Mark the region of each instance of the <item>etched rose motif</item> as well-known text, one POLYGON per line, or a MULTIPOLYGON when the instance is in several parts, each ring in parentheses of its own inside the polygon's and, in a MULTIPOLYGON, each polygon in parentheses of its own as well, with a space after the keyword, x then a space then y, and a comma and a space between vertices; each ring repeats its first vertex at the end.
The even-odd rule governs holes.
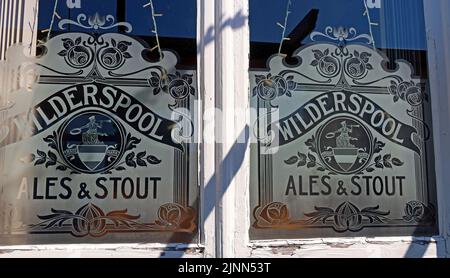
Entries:
POLYGON ((305 154, 298 152, 299 153, 295 156, 290 157, 289 159, 284 161, 287 165, 297 165, 297 167, 302 167, 307 165, 308 161, 308 156, 305 154))
POLYGON ((405 81, 398 83, 395 81, 391 81, 391 83, 388 87, 389 92, 394 98, 394 102, 401 100, 406 101, 409 105, 414 106, 418 106, 422 104, 424 100, 427 100, 427 94, 423 93, 425 85, 421 83, 416 84, 413 80, 409 82, 405 81))
POLYGON ((186 98, 190 95, 194 95, 195 94, 195 90, 191 85, 193 81, 193 77, 194 76, 186 74, 182 76, 180 72, 176 72, 176 74, 175 75, 171 74, 168 75, 169 80, 168 85, 168 91, 171 96, 175 99, 181 100, 186 98))
POLYGON ((104 212, 98 207, 92 204, 87 204, 78 210, 78 211, 74 214, 81 217, 73 219, 73 228, 76 235, 82 237, 87 235, 91 235, 95 237, 100 237, 106 233, 106 221, 104 212))
POLYGON ((428 207, 422 203, 417 201, 412 201, 408 203, 407 202, 405 209, 405 215, 403 219, 408 222, 423 223, 430 223, 434 221, 434 210, 432 207, 428 207))
POLYGON ((359 52, 355 50, 352 58, 348 59, 347 63, 346 64, 346 71, 348 75, 354 78, 359 79, 365 76, 366 75, 368 70, 373 70, 373 66, 369 63, 369 59, 372 55, 369 53, 365 52, 359 53, 359 52))
POLYGON ((338 60, 334 57, 330 55, 330 53, 329 49, 323 50, 325 51, 317 50, 318 49, 314 50, 313 51, 315 59, 311 62, 311 66, 312 66, 316 67, 320 74, 326 77, 331 78, 337 76, 340 70, 340 64, 338 60))
POLYGON ((420 88, 417 86, 413 86, 409 88, 408 88, 406 92, 406 99, 409 104, 413 106, 417 106, 423 103, 423 96, 421 88, 420 88))
POLYGON ((189 95, 190 91, 190 87, 188 83, 185 80, 181 79, 175 79, 169 83, 169 93, 173 98, 178 99, 183 99, 187 97, 189 95))
POLYGON ((67 64, 74 68, 84 68, 90 65, 93 61, 94 55, 92 50, 86 46, 82 45, 82 38, 78 37, 75 41, 69 38, 62 39, 63 43, 64 50, 60 51, 57 55, 64 57, 67 64))
POLYGON ((125 63, 126 59, 132 58, 131 54, 127 51, 131 43, 126 41, 120 41, 118 44, 115 39, 111 39, 111 46, 106 48, 101 52, 100 57, 100 61, 103 67, 110 70, 114 70, 119 68, 125 63))
POLYGON ((162 206, 161 206, 158 211, 158 216, 163 225, 170 226, 178 227, 182 221, 183 209, 180 205, 176 204, 166 204, 162 206))
POLYGON ((271 101, 277 98, 277 97, 285 95, 292 98, 292 92, 295 88, 296 84, 293 76, 284 77, 279 75, 273 76, 269 73, 267 76, 257 75, 256 80, 257 86, 253 90, 253 96, 257 95, 262 99, 267 101, 271 101))
POLYGON ((276 226, 285 224, 289 223, 289 212, 287 207, 284 203, 275 202, 268 205, 264 208, 263 209, 260 214, 261 218, 262 218, 273 226, 276 226))
POLYGON ((162 77, 156 72, 152 72, 150 77, 148 80, 149 85, 153 88, 153 95, 158 95, 161 91, 169 93, 174 99, 181 100, 186 99, 190 95, 195 95, 195 88, 192 86, 193 82, 193 75, 187 74, 181 74, 179 71, 174 74, 165 74, 164 72, 162 77))

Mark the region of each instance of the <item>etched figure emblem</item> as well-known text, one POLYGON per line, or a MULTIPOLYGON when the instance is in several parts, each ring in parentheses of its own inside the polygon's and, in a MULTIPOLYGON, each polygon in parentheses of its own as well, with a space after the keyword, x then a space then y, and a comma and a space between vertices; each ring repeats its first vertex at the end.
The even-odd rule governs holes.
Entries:
POLYGON ((100 112, 82 112, 71 119, 61 128, 60 144, 64 160, 75 169, 83 173, 97 173, 106 171, 112 168, 119 161, 123 151, 123 129, 118 122, 111 117, 100 112))
POLYGON ((319 155, 324 164, 325 165, 334 171, 341 174, 351 174, 356 173, 364 169, 369 162, 372 155, 372 136, 370 132, 361 122, 349 117, 338 117, 325 124, 318 132, 318 137, 319 155))

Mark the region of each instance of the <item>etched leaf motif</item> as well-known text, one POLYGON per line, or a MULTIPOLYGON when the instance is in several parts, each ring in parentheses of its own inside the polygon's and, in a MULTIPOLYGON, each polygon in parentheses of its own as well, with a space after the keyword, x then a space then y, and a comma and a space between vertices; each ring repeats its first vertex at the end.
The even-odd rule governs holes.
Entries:
POLYGON ((185 74, 182 76, 182 80, 183 78, 188 84, 192 84, 193 82, 193 75, 191 74, 185 74))
POLYGON ((63 40, 62 38, 64 48, 67 50, 68 50, 74 46, 75 45, 73 41, 74 40, 72 40, 69 38, 64 38, 63 40))
POLYGON ((39 157, 40 158, 36 160, 34 165, 37 166, 37 165, 41 165, 45 163, 47 159, 47 156, 45 152, 38 150, 37 149, 37 153, 39 157))
POLYGON ((48 153, 48 157, 49 159, 46 164, 45 166, 47 167, 47 168, 51 166, 56 165, 57 161, 57 156, 53 153, 50 151, 48 153))
POLYGON ((314 155, 310 154, 308 154, 308 157, 311 162, 316 162, 316 157, 314 155))
POLYGON ((128 48, 131 44, 131 42, 123 41, 122 41, 118 43, 117 47, 121 52, 125 52, 129 49, 128 48))
POLYGON ((57 161, 57 157, 56 154, 52 153, 54 152, 49 151, 48 154, 48 158, 49 156, 50 160, 55 162, 57 161))
POLYGON ((141 141, 142 140, 135 137, 134 137, 129 133, 127 136, 127 142, 125 150, 128 151, 133 149, 136 148, 137 144, 139 144, 141 141))
POLYGON ((142 152, 141 152, 137 154, 137 158, 139 159, 143 159, 146 155, 146 151, 142 152))
POLYGON ((160 87, 156 87, 155 89, 154 87, 153 93, 155 96, 159 94, 161 92, 161 88, 160 87))
POLYGON ((296 156, 294 156, 292 157, 287 160, 285 160, 285 163, 289 165, 291 165, 296 164, 299 160, 300 159, 296 156))
POLYGON ((136 161, 137 165, 142 167, 146 167, 147 165, 147 164, 144 160, 137 158, 136 161))
POLYGON ((399 167, 404 165, 404 164, 401 160, 397 158, 393 158, 392 160, 392 164, 399 167))
POLYGON ((298 162, 297 166, 300 167, 302 167, 306 165, 307 163, 307 157, 306 155, 299 152, 298 155, 298 162))
POLYGON ((317 151, 316 143, 315 138, 315 136, 312 136, 312 138, 308 139, 305 144, 307 146, 308 146, 311 151, 316 153, 317 151))
POLYGON ((382 155, 378 156, 374 159, 375 163, 376 163, 380 162, 382 158, 381 156, 382 155))
POLYGON ((60 171, 66 171, 68 168, 67 167, 63 165, 59 165, 56 169, 60 171))
POLYGON ((51 148, 56 150, 57 149, 56 136, 57 136, 55 132, 53 135, 50 135, 44 138, 44 142, 48 143, 48 146, 51 148))
POLYGON ((156 157, 152 155, 149 155, 147 158, 147 162, 154 165, 159 164, 162 162, 161 160, 156 157))
POLYGON ((131 167, 136 168, 137 166, 136 162, 134 160, 135 154, 136 153, 132 152, 126 156, 126 164, 131 167))
POLYGON ((385 167, 390 169, 393 168, 391 163, 388 161, 384 161, 384 163, 383 163, 385 167))
POLYGON ((319 60, 325 55, 321 52, 323 51, 317 50, 313 50, 314 55, 315 59, 319 60))
POLYGON ((37 149, 37 154, 41 157, 46 158, 46 153, 42 151, 38 150, 37 149))
POLYGON ((256 75, 255 78, 256 84, 258 84, 267 78, 263 75, 256 75))
POLYGON ((375 138, 374 143, 374 153, 378 153, 382 151, 386 144, 380 141, 379 142, 377 138, 375 138))

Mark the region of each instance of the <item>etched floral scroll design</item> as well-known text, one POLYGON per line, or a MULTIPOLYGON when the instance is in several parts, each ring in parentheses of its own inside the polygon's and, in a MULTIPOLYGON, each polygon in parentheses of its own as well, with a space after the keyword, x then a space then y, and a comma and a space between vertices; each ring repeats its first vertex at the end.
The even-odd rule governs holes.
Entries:
MULTIPOLYGON (((42 166, 48 169, 54 166, 56 170, 61 172, 70 171, 71 174, 81 174, 80 172, 62 159, 59 158, 64 151, 60 149, 61 145, 58 143, 60 139, 60 135, 56 131, 43 139, 47 144, 50 150, 46 151, 38 149, 33 153, 21 160, 25 163, 32 163, 36 166, 42 166)), ((132 151, 138 147, 142 140, 131 135, 129 132, 124 139, 125 146, 124 149, 124 159, 119 160, 112 169, 104 172, 101 174, 110 174, 114 171, 120 172, 129 169, 140 167, 148 167, 152 165, 158 165, 163 161, 154 155, 149 154, 145 151, 137 152, 132 151)))
MULTIPOLYGON (((328 175, 339 175, 333 168, 328 167, 326 163, 321 163, 319 156, 317 144, 318 135, 314 135, 304 143, 309 148, 310 152, 306 153, 302 152, 295 153, 283 162, 287 165, 301 168, 305 167, 309 169, 314 169, 320 172, 328 172, 328 175)), ((371 173, 377 171, 392 170, 396 167, 401 167, 405 164, 402 160, 394 156, 390 153, 382 153, 382 152, 387 143, 380 141, 375 137, 371 148, 373 152, 370 156, 359 158, 366 160, 370 157, 370 160, 362 170, 355 174, 362 175, 366 173, 364 172, 371 173)))
POLYGON ((419 224, 430 224, 435 222, 435 209, 433 205, 429 204, 428 206, 421 202, 417 201, 409 201, 405 206, 405 214, 402 218, 407 222, 419 224))
POLYGON ((65 31, 67 25, 73 25, 84 29, 97 31, 100 30, 107 30, 112 29, 118 27, 124 27, 126 33, 131 33, 133 29, 131 24, 127 22, 116 22, 115 16, 109 15, 103 16, 98 13, 93 14, 95 15, 88 16, 85 14, 78 14, 76 21, 69 19, 62 19, 59 23, 58 28, 65 31))
POLYGON ((351 87, 356 86, 369 86, 384 80, 391 81, 388 86, 382 85, 387 94, 392 95, 394 103, 400 100, 407 102, 412 108, 421 105, 424 101, 428 100, 428 96, 425 92, 427 87, 424 83, 411 80, 405 80, 400 76, 387 72, 381 65, 375 65, 373 59, 373 55, 378 55, 377 51, 368 47, 366 52, 362 48, 350 50, 352 45, 346 43, 366 42, 369 46, 372 42, 371 36, 364 34, 358 35, 355 28, 345 28, 341 27, 337 28, 327 27, 324 33, 314 31, 311 35, 311 40, 315 42, 318 37, 329 39, 332 43, 316 44, 312 44, 302 49, 302 62, 296 67, 311 67, 315 69, 320 76, 325 79, 320 80, 303 73, 309 70, 305 68, 302 70, 287 67, 280 72, 272 72, 267 75, 255 75, 255 84, 252 90, 252 96, 257 97, 264 101, 271 102, 282 96, 292 97, 294 92, 300 89, 305 85, 332 85, 338 87, 342 85, 351 87), (388 73, 385 77, 372 81, 362 81, 368 76, 371 71, 377 71, 379 67, 381 71, 388 73), (304 58, 303 54, 311 55, 313 58, 308 66, 303 64, 304 58), (295 80, 297 76, 308 80, 308 83, 300 83, 295 80), (348 77, 353 83, 351 86, 346 77, 348 77), (337 81, 335 84, 331 84, 333 80, 337 81), (333 78, 340 77, 339 81, 333 78))
POLYGON ((51 209, 51 214, 37 216, 42 221, 35 225, 31 225, 31 233, 68 233, 75 237, 102 237, 110 233, 125 232, 186 232, 191 233, 196 230, 196 214, 195 210, 189 207, 184 207, 179 204, 174 204, 170 203, 163 205, 159 208, 157 213, 158 219, 151 223, 147 223, 139 222, 142 216, 129 214, 127 209, 106 212, 98 206, 89 202, 75 212, 64 210, 51 209))
POLYGON ((63 48, 57 55, 64 57, 66 63, 71 67, 77 69, 84 69, 92 65, 95 60, 95 67, 98 63, 104 68, 108 70, 114 70, 118 69, 124 65, 127 59, 133 58, 127 49, 133 44, 129 41, 117 41, 112 38, 110 40, 106 41, 102 39, 96 39, 90 38, 84 41, 81 36, 74 40, 70 38, 62 38, 63 48))
POLYGON ((362 210, 350 202, 344 202, 335 209, 324 207, 315 207, 315 211, 310 213, 305 213, 305 215, 310 218, 305 222, 312 225, 321 221, 324 224, 330 223, 335 231, 340 233, 349 231, 352 232, 358 232, 365 228, 365 222, 372 224, 376 224, 385 223, 388 219, 389 214, 390 216, 390 211, 381 211, 379 206, 363 208, 362 210))
POLYGON ((341 27, 335 27, 327 26, 324 32, 320 32, 316 31, 312 32, 310 36, 311 41, 316 41, 319 36, 322 40, 327 39, 331 41, 336 41, 341 47, 348 42, 360 42, 365 43, 369 45, 373 43, 373 40, 371 36, 367 34, 358 34, 357 30, 353 27, 349 28, 341 27))
POLYGON ((280 202, 272 202, 260 208, 255 209, 254 216, 256 220, 252 226, 258 229, 297 229, 307 227, 313 228, 330 227, 338 233, 351 232, 358 232, 370 225, 379 225, 387 223, 389 220, 390 211, 384 211, 380 210, 380 206, 368 207, 361 209, 349 201, 341 203, 336 209, 325 207, 316 207, 314 212, 303 214, 308 218, 303 220, 292 220, 289 210, 288 205, 280 202))

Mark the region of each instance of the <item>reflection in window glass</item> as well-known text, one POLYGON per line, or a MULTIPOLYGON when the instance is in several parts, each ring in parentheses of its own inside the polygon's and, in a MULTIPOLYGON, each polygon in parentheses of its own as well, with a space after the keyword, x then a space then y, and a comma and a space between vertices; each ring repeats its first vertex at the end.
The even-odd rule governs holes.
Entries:
MULTIPOLYGON (((174 50, 178 55, 179 59, 178 68, 193 69, 196 67, 196 0, 153 0, 154 6, 157 10, 157 26, 160 43, 162 48, 174 50)), ((90 1, 83 1, 82 5, 82 9, 70 9, 63 3, 59 3, 58 14, 63 18, 69 18, 76 21, 81 14, 92 15, 100 11, 104 15, 111 15, 115 16, 116 20, 129 22, 133 27, 131 35, 138 36, 152 46, 156 45, 156 39, 153 32, 154 28, 150 8, 142 8, 150 1, 146 0, 127 1, 125 0, 112 0, 108 1, 100 0, 94 0, 90 1)), ((39 25, 39 38, 43 39, 47 35, 41 31, 48 29, 51 23, 54 1, 50 0, 40 0, 39 25)), ((123 28, 118 27, 107 30, 97 30, 97 32, 110 32, 111 30, 117 32, 123 32, 123 28)), ((159 59, 157 51, 152 51, 152 53, 148 53, 150 59, 155 60, 159 59)), ((68 26, 67 31, 84 31, 78 26, 68 26)), ((61 31, 55 23, 52 31, 57 33, 61 31)))
POLYGON ((252 107, 257 111, 254 118, 256 143, 252 145, 251 201, 253 226, 250 230, 252 239, 294 238, 332 236, 433 235, 436 231, 436 214, 431 127, 431 118, 427 64, 426 38, 422 0, 356 0, 342 1, 320 0, 294 0, 290 1, 250 0, 251 68, 251 93, 252 107))

